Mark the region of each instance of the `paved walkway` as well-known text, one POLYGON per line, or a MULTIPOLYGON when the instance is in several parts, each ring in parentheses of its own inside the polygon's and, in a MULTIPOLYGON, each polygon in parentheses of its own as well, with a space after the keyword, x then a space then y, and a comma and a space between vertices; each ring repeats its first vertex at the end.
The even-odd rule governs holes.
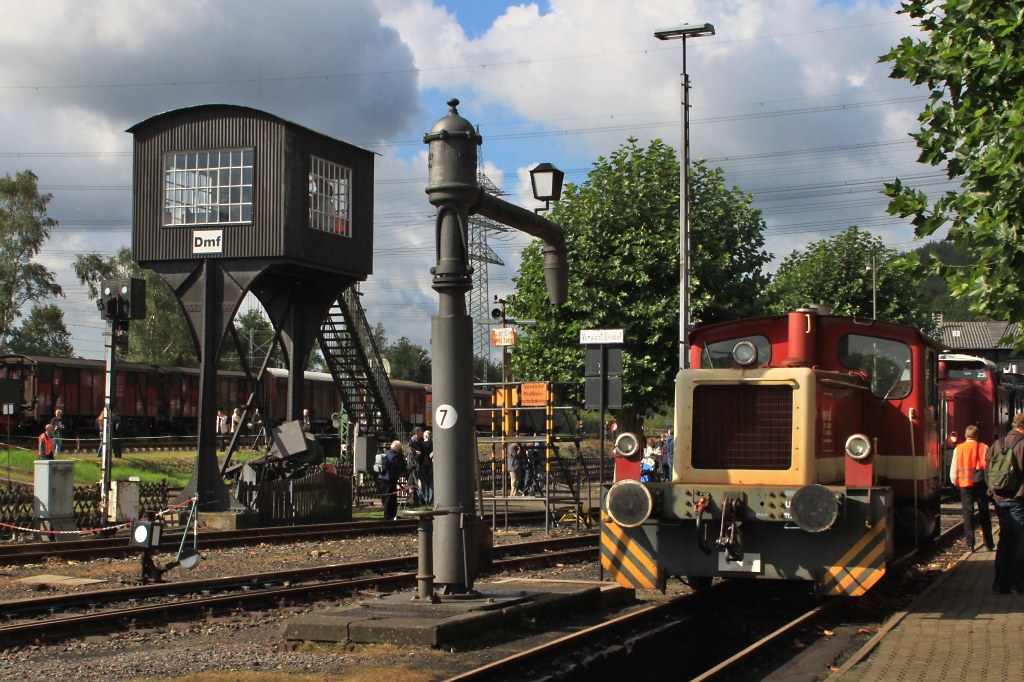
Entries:
POLYGON ((991 585, 994 574, 994 552, 983 551, 972 554, 959 564, 937 585, 914 605, 902 621, 886 634, 870 655, 841 677, 842 682, 865 681, 921 681, 968 680, 983 682, 1024 679, 1024 596, 992 594, 991 585))

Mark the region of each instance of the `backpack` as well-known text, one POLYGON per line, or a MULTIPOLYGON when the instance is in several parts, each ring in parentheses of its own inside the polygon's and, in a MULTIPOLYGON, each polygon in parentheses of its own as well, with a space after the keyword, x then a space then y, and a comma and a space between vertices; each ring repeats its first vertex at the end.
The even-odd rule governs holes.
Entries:
POLYGON ((1020 441, 1021 437, 1017 438, 1010 447, 1006 447, 1005 437, 996 441, 989 450, 987 454, 986 483, 989 489, 998 497, 1009 498, 1015 497, 1024 479, 1017 459, 1014 455, 1013 448, 1020 441))
POLYGON ((383 474, 387 469, 388 464, 386 451, 376 455, 373 467, 373 471, 379 474, 383 474))

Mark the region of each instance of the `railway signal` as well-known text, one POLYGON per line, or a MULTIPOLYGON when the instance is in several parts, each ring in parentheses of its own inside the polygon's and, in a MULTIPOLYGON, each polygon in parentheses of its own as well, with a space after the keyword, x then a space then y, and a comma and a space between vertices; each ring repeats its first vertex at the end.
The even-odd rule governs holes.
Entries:
POLYGON ((105 319, 116 320, 133 320, 146 318, 146 293, 145 280, 140 278, 105 280, 101 287, 101 304, 102 314, 105 319))
POLYGON ((104 280, 101 284, 100 309, 101 315, 106 321, 106 345, 105 391, 101 439, 102 468, 101 486, 100 525, 106 525, 110 515, 108 510, 112 463, 111 458, 111 444, 113 417, 112 407, 114 383, 115 348, 119 345, 126 348, 128 341, 128 321, 145 318, 145 280, 136 278, 104 280))

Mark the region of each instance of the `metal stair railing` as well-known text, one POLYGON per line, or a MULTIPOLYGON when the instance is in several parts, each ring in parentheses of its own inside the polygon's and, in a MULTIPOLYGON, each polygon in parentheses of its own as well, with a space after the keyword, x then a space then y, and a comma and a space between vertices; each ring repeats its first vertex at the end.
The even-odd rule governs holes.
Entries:
POLYGON ((347 411, 356 418, 366 418, 368 430, 382 440, 397 439, 405 443, 409 436, 409 428, 403 419, 384 367, 380 351, 376 344, 354 287, 346 288, 335 303, 321 327, 319 342, 330 372, 340 392, 347 411))
POLYGON ((363 431, 382 439, 388 437, 372 399, 372 394, 367 383, 366 373, 360 361, 360 355, 355 348, 356 341, 349 328, 344 311, 339 305, 335 304, 322 325, 319 340, 329 370, 341 395, 346 411, 362 421, 363 431))

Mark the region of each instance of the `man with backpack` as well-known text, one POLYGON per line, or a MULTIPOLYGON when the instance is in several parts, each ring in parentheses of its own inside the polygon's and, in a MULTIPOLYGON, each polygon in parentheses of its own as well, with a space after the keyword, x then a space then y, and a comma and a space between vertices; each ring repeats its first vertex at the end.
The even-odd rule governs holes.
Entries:
POLYGON ((986 481, 993 498, 1000 529, 1000 536, 996 551, 993 591, 998 594, 1024 594, 1024 474, 1024 413, 1019 413, 1014 416, 1010 433, 998 440, 989 448, 986 458, 986 481))
POLYGON ((409 482, 413 487, 412 493, 414 506, 419 506, 425 503, 425 494, 423 478, 424 468, 424 432, 422 427, 416 426, 408 445, 409 482))
POLYGON ((988 489, 985 478, 987 446, 977 440, 978 426, 971 424, 965 430, 965 441, 957 445, 950 468, 950 479, 959 490, 963 516, 963 524, 968 551, 976 551, 973 519, 975 506, 979 509, 981 527, 985 546, 990 552, 995 547, 993 539, 988 498, 988 489))
POLYGON ((378 470, 382 493, 382 502, 384 513, 384 520, 392 520, 396 518, 398 505, 396 492, 399 478, 406 474, 408 466, 402 452, 403 448, 401 441, 395 440, 392 444, 379 463, 375 463, 375 470, 378 470))

